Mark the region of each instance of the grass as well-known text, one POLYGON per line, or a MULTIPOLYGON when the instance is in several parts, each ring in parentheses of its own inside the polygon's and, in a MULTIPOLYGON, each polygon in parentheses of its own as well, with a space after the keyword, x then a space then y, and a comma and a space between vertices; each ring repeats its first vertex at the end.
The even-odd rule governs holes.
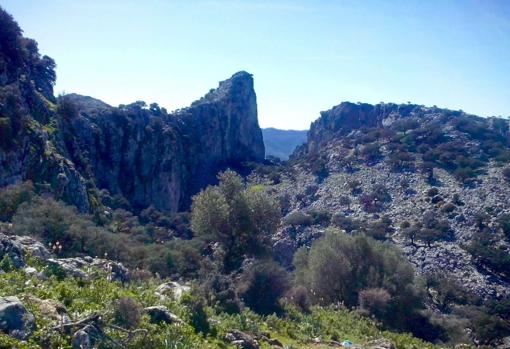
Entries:
MULTIPOLYGON (((386 338, 395 343, 397 349, 418 348, 435 348, 433 344, 426 343, 407 334, 398 334, 379 330, 374 322, 340 306, 316 307, 306 314, 291 307, 287 308, 286 314, 281 317, 274 315, 262 317, 248 310, 232 315, 217 312, 213 309, 207 308, 211 330, 208 335, 197 334, 190 321, 192 315, 185 305, 173 300, 161 300, 154 295, 154 290, 162 280, 153 280, 123 284, 106 280, 106 276, 99 272, 88 281, 71 278, 60 278, 56 275, 51 275, 45 280, 40 280, 19 270, 0 275, 0 296, 9 296, 16 295, 36 317, 37 330, 27 342, 20 342, 0 333, 0 348, 71 348, 70 337, 51 330, 55 324, 41 314, 36 303, 29 301, 31 297, 55 300, 65 305, 69 315, 76 320, 96 312, 103 314, 103 320, 107 323, 112 323, 114 305, 120 297, 131 297, 143 306, 164 305, 183 320, 184 324, 151 324, 147 316, 143 315, 139 327, 148 331, 147 337, 137 336, 129 343, 128 348, 152 348, 175 349, 202 348, 221 349, 234 348, 223 341, 226 331, 237 329, 254 335, 265 333, 278 340, 288 348, 334 348, 326 343, 333 341, 348 339, 361 346, 375 339, 386 338)), ((118 340, 125 338, 125 334, 112 330, 107 330, 107 334, 112 338, 118 340)), ((261 349, 272 348, 269 344, 261 341, 261 349)), ((40 271, 45 267, 35 262, 30 262, 40 271)))

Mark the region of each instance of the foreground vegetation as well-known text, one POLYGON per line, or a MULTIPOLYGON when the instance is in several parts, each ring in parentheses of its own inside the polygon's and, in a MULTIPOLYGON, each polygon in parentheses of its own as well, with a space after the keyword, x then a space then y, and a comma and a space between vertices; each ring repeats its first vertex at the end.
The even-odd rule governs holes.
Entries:
MULTIPOLYGON (((307 313, 303 313, 290 306, 286 306, 285 315, 279 316, 272 315, 260 316, 246 309, 237 314, 227 314, 211 307, 204 307, 194 294, 184 295, 179 302, 171 298, 162 300, 155 295, 155 290, 161 281, 156 279, 136 280, 126 284, 109 281, 106 276, 98 272, 96 276, 88 281, 71 278, 62 279, 46 269, 48 279, 41 280, 22 271, 13 271, 0 275, 0 296, 4 296, 16 294, 36 317, 37 329, 34 335, 26 342, 21 342, 0 333, 0 348, 70 348, 71 337, 59 331, 58 321, 52 321, 42 313, 36 299, 51 299, 59 302, 73 319, 81 319, 96 313, 101 314, 105 324, 135 329, 144 329, 127 341, 127 334, 106 326, 106 335, 115 341, 126 343, 126 348, 227 348, 224 338, 226 333, 236 329, 250 334, 256 337, 264 334, 278 340, 288 348, 309 348, 312 342, 319 347, 327 348, 329 342, 349 339, 359 344, 365 344, 375 339, 386 338, 395 343, 398 348, 432 348, 433 346, 416 339, 409 335, 381 331, 374 322, 340 306, 314 307, 307 313), (182 323, 168 324, 152 324, 148 316, 140 313, 140 308, 154 305, 165 305, 175 314, 182 319, 182 323), (132 300, 129 306, 119 307, 119 300, 132 300), (205 317, 198 320, 196 314, 204 311, 205 317), (139 315, 133 317, 133 312, 139 315)), ((45 270, 45 266, 31 260, 30 264, 40 270, 45 270)), ((110 343, 101 344, 101 348, 115 347, 110 343)), ((261 348, 270 348, 269 344, 261 341, 261 348)))

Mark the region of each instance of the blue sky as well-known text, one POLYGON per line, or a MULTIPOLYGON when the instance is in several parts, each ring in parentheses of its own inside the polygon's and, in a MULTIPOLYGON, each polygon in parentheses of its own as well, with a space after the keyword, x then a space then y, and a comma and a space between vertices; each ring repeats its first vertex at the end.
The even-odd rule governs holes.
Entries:
POLYGON ((510 116, 510 1, 473 0, 381 1, 376 0, 356 1, 213 0, 209 1, 117 0, 2 0, 2 6, 13 15, 28 36, 38 40, 41 52, 56 59, 58 79, 55 92, 74 92, 93 96, 114 105, 140 100, 159 103, 171 110, 188 105, 222 80, 243 69, 254 75, 259 107, 260 125, 289 129, 306 129, 319 113, 343 101, 414 103, 461 109, 474 114, 510 116))

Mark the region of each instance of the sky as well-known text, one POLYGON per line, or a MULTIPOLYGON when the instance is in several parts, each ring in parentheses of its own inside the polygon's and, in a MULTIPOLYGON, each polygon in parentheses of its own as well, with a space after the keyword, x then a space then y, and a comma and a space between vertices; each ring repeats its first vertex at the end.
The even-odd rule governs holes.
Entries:
POLYGON ((253 73, 258 102, 260 126, 287 129, 306 129, 321 113, 344 101, 373 103, 386 102, 434 105, 485 116, 510 116, 510 0, 327 0, 319 1, 255 0, 251 1, 233 0, 144 0, 2 0, 1 5, 15 17, 27 36, 38 40, 40 52, 53 57, 57 63, 56 93, 78 93, 95 97, 113 105, 126 104, 138 100, 158 103, 171 111, 188 105, 237 71, 244 70, 253 73))

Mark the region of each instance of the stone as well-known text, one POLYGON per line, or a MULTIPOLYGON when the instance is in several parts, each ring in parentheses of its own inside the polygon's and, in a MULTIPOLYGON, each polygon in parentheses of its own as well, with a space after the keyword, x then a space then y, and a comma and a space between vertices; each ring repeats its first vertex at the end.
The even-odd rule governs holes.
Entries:
POLYGON ((122 263, 105 259, 88 257, 74 257, 72 258, 51 258, 46 261, 49 267, 50 266, 61 268, 65 275, 72 277, 84 279, 88 279, 90 274, 97 270, 99 270, 107 274, 108 278, 113 281, 127 282, 131 279, 131 274, 128 268, 124 267, 122 263))
POLYGON ((91 349, 95 348, 95 344, 100 342, 104 336, 102 332, 92 325, 89 324, 74 333, 72 340, 72 349, 91 349))
POLYGON ((164 322, 168 324, 176 323, 180 323, 183 321, 174 314, 170 312, 166 306, 152 306, 144 309, 145 312, 149 315, 151 323, 157 323, 164 322))
POLYGON ((160 299, 165 299, 169 297, 175 300, 179 301, 184 293, 188 292, 192 289, 188 286, 179 284, 179 283, 174 281, 170 281, 160 285, 156 288, 155 293, 160 299))
POLYGON ((69 315, 65 306, 59 302, 54 300, 48 299, 43 300, 33 296, 29 296, 28 301, 36 305, 41 313, 45 319, 49 319, 58 324, 63 324, 70 323, 71 319, 69 315))
POLYGON ((242 349, 259 349, 259 345, 257 341, 251 336, 243 332, 236 330, 232 330, 227 332, 225 336, 225 340, 231 344, 236 346, 242 349))
POLYGON ((371 349, 396 349, 394 344, 390 341, 385 339, 377 339, 379 340, 375 340, 368 343, 368 348, 371 349))
POLYGON ((0 297, 0 330, 5 333, 17 339, 27 339, 35 329, 35 318, 31 313, 27 311, 25 307, 17 297, 0 297))
POLYGON ((497 347, 497 349, 510 349, 510 336, 502 339, 497 347))

